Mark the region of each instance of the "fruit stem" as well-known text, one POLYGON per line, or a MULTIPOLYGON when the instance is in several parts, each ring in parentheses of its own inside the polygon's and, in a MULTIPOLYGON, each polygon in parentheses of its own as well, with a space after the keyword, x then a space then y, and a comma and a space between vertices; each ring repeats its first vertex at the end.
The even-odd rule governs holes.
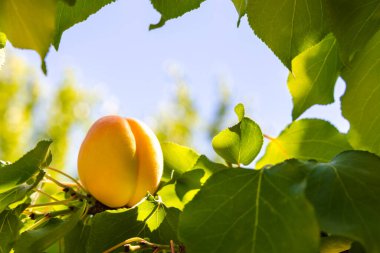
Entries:
POLYGON ((56 169, 52 167, 47 167, 44 169, 48 169, 54 171, 63 175, 64 176, 65 176, 71 180, 82 190, 86 193, 88 193, 86 189, 79 183, 79 181, 74 178, 66 173, 60 170, 56 169))

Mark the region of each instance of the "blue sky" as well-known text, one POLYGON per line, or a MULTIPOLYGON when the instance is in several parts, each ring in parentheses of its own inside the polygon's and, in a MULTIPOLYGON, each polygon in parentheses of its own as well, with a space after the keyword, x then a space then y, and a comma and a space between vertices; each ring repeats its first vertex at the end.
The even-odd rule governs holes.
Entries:
MULTIPOLYGON (((120 115, 147 119, 158 112, 158 107, 172 95, 175 84, 168 74, 168 67, 175 66, 181 69, 189 85, 198 107, 205 116, 210 115, 216 96, 217 85, 220 78, 227 80, 233 96, 233 103, 244 102, 247 114, 260 124, 264 133, 275 136, 291 121, 291 98, 286 86, 288 71, 268 48, 254 35, 244 17, 239 28, 235 27, 238 16, 231 1, 209 0, 202 4, 201 8, 185 15, 179 19, 168 21, 164 27, 153 31, 148 31, 149 24, 158 22, 160 16, 153 8, 148 0, 117 1, 117 2, 107 6, 85 21, 64 32, 58 53, 52 47, 47 58, 48 76, 42 78, 48 83, 58 83, 66 69, 73 69, 80 83, 87 87, 100 86, 106 87, 110 101, 118 103, 120 115)), ((339 102, 329 106, 315 106, 301 117, 315 117, 328 119, 342 131, 348 130, 348 124, 340 115, 339 102)), ((34 65, 39 66, 39 58, 36 53, 17 49, 16 54, 23 56, 34 65)), ((341 81, 336 87, 336 99, 343 93, 344 86, 341 81)))

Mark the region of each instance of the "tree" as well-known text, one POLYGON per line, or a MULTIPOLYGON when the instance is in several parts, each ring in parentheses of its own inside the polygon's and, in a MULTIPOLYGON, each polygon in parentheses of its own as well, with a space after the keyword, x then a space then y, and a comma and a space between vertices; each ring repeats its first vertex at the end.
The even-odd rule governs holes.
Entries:
MULTIPOLYGON (((379 227, 380 213, 380 144, 380 123, 379 119, 380 95, 378 87, 380 80, 380 21, 378 0, 324 1, 232 0, 240 18, 246 15, 254 33, 261 38, 290 71, 288 84, 293 100, 293 122, 276 138, 264 135, 257 124, 245 115, 244 106, 240 104, 235 107, 237 123, 217 133, 212 141, 214 150, 225 161, 225 165, 213 161, 189 148, 172 143, 162 143, 165 167, 160 189, 155 196, 148 195, 143 203, 134 208, 111 211, 91 198, 77 181, 72 185, 55 182, 67 193, 44 205, 69 204, 68 208, 37 213, 28 198, 44 178, 50 161, 49 141, 39 142, 36 148, 13 164, 1 163, 0 172, 4 179, 0 180, 1 219, 6 226, 1 227, 0 247, 5 253, 12 248, 17 252, 32 250, 40 252, 63 239, 66 252, 112 252, 123 246, 129 251, 140 251, 148 249, 154 252, 232 252, 336 252, 344 251, 380 253, 379 227), (348 134, 340 133, 332 124, 320 119, 297 119, 306 110, 316 104, 327 104, 333 101, 333 89, 339 75, 346 82, 346 91, 341 100, 341 113, 351 123, 348 134), (252 162, 262 147, 264 137, 270 140, 265 153, 256 165, 256 170, 242 168, 252 162)), ((0 29, 15 47, 36 49, 42 60, 42 69, 46 72, 44 59, 51 44, 57 49, 63 32, 112 1, 89 2, 48 0, 35 3, 28 0, 0 2, 0 29)), ((167 22, 199 7, 204 0, 183 1, 151 0, 152 5, 161 15, 160 21, 149 28, 158 28, 167 22)))

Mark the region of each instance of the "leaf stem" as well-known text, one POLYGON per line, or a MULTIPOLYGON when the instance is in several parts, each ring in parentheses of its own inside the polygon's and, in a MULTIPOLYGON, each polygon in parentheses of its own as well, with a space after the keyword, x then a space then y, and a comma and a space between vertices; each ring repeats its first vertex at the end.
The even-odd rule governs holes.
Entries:
POLYGON ((46 167, 45 169, 51 170, 61 174, 66 177, 73 181, 78 187, 86 193, 88 193, 86 189, 82 186, 80 182, 68 174, 60 170, 56 169, 52 167, 46 167))
POLYGON ((46 206, 63 205, 69 206, 68 203, 72 201, 74 198, 72 197, 70 198, 65 200, 52 202, 39 204, 30 205, 28 208, 42 207, 46 206))
POLYGON ((39 189, 35 189, 33 190, 51 199, 55 201, 60 201, 58 199, 43 191, 39 189))

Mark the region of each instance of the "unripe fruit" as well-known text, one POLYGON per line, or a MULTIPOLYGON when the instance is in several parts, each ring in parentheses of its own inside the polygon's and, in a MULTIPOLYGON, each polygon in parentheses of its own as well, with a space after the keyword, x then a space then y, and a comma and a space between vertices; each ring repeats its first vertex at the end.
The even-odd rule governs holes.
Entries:
POLYGON ((79 177, 83 185, 97 200, 110 207, 121 207, 126 206, 131 207, 138 203, 148 192, 154 194, 159 184, 163 171, 163 157, 161 148, 158 139, 150 128, 143 123, 134 119, 115 116, 107 116, 100 119, 94 123, 88 132, 80 148, 78 159, 78 171, 79 177))

